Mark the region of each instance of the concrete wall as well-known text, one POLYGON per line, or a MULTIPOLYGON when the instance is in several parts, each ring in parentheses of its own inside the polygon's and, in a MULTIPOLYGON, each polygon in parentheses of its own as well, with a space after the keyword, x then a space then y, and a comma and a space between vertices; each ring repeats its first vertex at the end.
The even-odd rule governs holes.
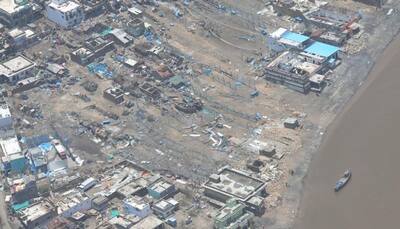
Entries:
POLYGON ((12 127, 12 125, 13 121, 11 116, 7 117, 1 117, 0 120, 0 129, 7 129, 11 127, 12 127))

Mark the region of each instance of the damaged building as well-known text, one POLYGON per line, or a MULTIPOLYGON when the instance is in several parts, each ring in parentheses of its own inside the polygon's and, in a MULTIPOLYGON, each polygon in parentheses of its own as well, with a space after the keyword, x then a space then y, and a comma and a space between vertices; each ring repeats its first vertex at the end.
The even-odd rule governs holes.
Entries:
POLYGON ((72 60, 82 65, 86 65, 94 61, 95 59, 100 57, 104 55, 108 52, 114 49, 114 43, 115 42, 106 40, 100 37, 94 37, 96 38, 91 38, 86 41, 83 46, 79 48, 71 53, 71 60, 72 60))
POLYGON ((101 14, 106 10, 107 6, 107 1, 101 0, 80 0, 79 2, 81 5, 82 6, 85 19, 87 19, 98 16, 101 14))
POLYGON ((380 8, 384 5, 387 0, 352 0, 355 1, 370 5, 375 6, 378 8, 380 8))
POLYGON ((361 19, 361 15, 355 12, 342 8, 327 5, 315 9, 308 12, 304 14, 304 16, 307 22, 319 28, 324 28, 329 30, 342 32, 347 30, 348 31, 358 30, 359 29, 356 23, 361 19))
POLYGON ((106 88, 103 93, 103 97, 112 102, 116 104, 121 104, 124 100, 124 91, 122 89, 118 88, 106 88))
POLYGON ((214 228, 218 229, 229 228, 247 228, 250 224, 249 220, 255 216, 250 212, 246 211, 246 206, 238 201, 234 199, 230 199, 223 208, 219 210, 214 220, 214 228))
POLYGON ((284 85, 293 90, 298 91, 305 94, 309 92, 311 88, 311 84, 309 78, 318 71, 322 66, 305 61, 304 57, 301 57, 298 52, 290 51, 285 51, 265 67, 265 75, 266 79, 272 82, 284 85))
POLYGON ((320 92, 324 86, 324 75, 319 73, 326 71, 328 69, 333 69, 340 63, 339 54, 340 49, 338 47, 317 41, 313 42, 301 51, 291 50, 285 51, 268 64, 265 69, 265 75, 266 79, 272 82, 284 85, 293 90, 306 94, 312 89, 320 92))
MULTIPOLYGON (((266 197, 266 182, 252 176, 245 172, 229 168, 230 167, 222 167, 216 174, 212 174, 207 182, 203 185, 204 189, 204 195, 209 198, 210 202, 216 205, 222 206, 230 199, 234 198, 246 204, 253 198, 262 197, 266 197)), ((257 207, 260 209, 264 208, 263 204, 257 207)))
POLYGON ((136 18, 126 23, 125 31, 131 35, 135 37, 138 37, 144 34, 145 30, 145 25, 143 20, 139 18, 136 18))

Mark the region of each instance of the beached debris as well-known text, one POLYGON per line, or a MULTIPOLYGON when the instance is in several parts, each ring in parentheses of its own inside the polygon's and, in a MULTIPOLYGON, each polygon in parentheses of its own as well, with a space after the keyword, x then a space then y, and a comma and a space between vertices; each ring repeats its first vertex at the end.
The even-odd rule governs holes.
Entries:
POLYGON ((199 111, 203 108, 203 104, 201 100, 197 98, 194 98, 190 96, 185 96, 182 101, 182 102, 175 104, 175 108, 180 111, 191 114, 199 111))
POLYGON ((298 119, 294 118, 287 118, 284 122, 284 126, 285 128, 296 129, 298 126, 299 128, 299 123, 298 119))
POLYGON ((94 92, 96 91, 98 87, 97 83, 96 83, 92 81, 86 81, 81 84, 81 85, 86 91, 90 92, 94 92))

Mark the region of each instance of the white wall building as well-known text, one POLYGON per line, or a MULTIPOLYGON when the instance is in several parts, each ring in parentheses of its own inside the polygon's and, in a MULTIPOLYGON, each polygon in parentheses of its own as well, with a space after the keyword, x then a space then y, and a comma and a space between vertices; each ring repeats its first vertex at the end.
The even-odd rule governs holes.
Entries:
POLYGON ((84 12, 82 7, 78 4, 72 1, 64 0, 54 0, 46 6, 46 10, 47 18, 60 26, 65 28, 69 28, 80 24, 84 18, 84 12))
POLYGON ((0 101, 0 129, 8 129, 12 127, 13 122, 12 118, 8 105, 5 103, 1 103, 0 101))
POLYGON ((4 81, 10 83, 10 84, 14 84, 19 81, 26 78, 31 77, 34 71, 36 64, 27 58, 23 56, 17 56, 0 64, 0 81, 4 81))
POLYGON ((137 198, 132 197, 127 199, 126 199, 122 202, 124 202, 124 207, 126 214, 134 215, 140 217, 140 218, 144 218, 151 214, 153 212, 152 211, 149 204, 137 198))
POLYGON ((91 199, 82 193, 74 189, 63 193, 57 202, 56 207, 57 205, 57 210, 58 214, 63 216, 64 217, 70 217, 75 213, 79 211, 84 211, 88 210, 92 207, 91 200, 91 199))

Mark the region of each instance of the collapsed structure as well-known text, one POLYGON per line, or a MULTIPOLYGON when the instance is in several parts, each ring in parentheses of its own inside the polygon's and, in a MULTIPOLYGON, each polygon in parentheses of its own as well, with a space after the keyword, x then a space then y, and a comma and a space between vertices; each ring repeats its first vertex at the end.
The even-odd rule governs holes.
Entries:
POLYGON ((266 182, 262 180, 255 178, 244 172, 226 167, 222 167, 224 168, 219 169, 217 174, 212 174, 207 182, 203 185, 204 189, 205 196, 209 197, 211 202, 218 205, 222 206, 229 200, 233 198, 243 203, 248 206, 255 211, 255 214, 259 214, 259 212, 262 212, 264 207, 263 202, 259 203, 261 205, 255 206, 251 203, 260 202, 258 201, 253 201, 255 197, 256 199, 260 196, 266 196, 266 182))

